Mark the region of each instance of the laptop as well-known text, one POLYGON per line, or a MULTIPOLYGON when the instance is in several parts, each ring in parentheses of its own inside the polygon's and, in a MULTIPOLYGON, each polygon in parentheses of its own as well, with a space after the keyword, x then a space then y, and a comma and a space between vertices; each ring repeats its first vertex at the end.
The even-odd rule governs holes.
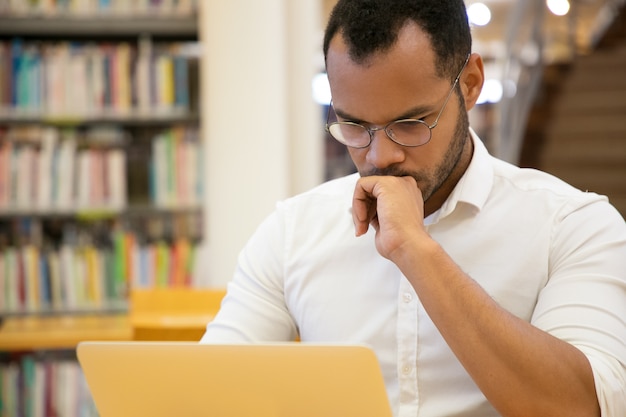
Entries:
POLYGON ((334 345, 297 343, 218 345, 200 344, 196 342, 82 342, 77 347, 77 356, 100 417, 170 417, 174 416, 197 417, 203 416, 228 417, 391 417, 392 413, 387 396, 379 363, 372 349, 363 345, 334 345))

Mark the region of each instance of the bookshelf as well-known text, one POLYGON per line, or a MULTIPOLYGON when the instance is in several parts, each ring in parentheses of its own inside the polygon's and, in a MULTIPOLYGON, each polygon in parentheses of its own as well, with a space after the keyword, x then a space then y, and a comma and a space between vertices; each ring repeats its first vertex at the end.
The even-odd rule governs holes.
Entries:
MULTIPOLYGON (((192 288, 195 248, 203 240, 203 143, 200 128, 199 72, 201 55, 198 37, 197 2, 191 0, 150 2, 106 1, 54 1, 0 2, 0 415, 43 415, 33 411, 56 401, 57 410, 83 408, 81 415, 95 415, 73 352, 78 342, 85 340, 135 340, 137 335, 129 302, 134 292, 149 293, 158 288, 167 299, 169 288, 192 288), (65 403, 49 398, 53 386, 73 387, 62 391, 65 403)), ((170 338, 188 337, 193 326, 178 317, 175 328, 161 335, 170 338)), ((165 330, 171 327, 165 317, 160 323, 165 330)))
POLYGON ((197 7, 196 1, 128 2, 116 0, 59 2, 52 1, 10 2, 0 8, 0 282, 5 290, 0 298, 0 316, 35 314, 95 312, 109 313, 124 308, 131 286, 190 285, 194 246, 202 240, 203 146, 199 129, 199 58, 197 7))

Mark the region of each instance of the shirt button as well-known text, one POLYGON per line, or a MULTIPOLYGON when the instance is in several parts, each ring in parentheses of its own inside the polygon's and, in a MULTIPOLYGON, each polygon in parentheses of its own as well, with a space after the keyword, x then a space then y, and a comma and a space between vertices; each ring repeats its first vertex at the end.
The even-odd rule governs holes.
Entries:
POLYGON ((406 303, 410 303, 412 301, 413 297, 411 293, 407 292, 403 294, 403 301, 406 303))
POLYGON ((402 373, 405 375, 409 375, 411 371, 411 367, 408 365, 404 365, 402 369, 402 373))

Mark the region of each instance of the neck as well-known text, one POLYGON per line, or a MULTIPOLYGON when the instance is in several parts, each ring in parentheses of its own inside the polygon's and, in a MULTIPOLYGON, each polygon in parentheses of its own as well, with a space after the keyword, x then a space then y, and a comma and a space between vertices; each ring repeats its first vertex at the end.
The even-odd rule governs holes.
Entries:
POLYGON ((467 169, 471 161, 474 148, 473 140, 468 132, 468 136, 459 159, 448 177, 441 185, 424 203, 424 216, 427 217, 439 209, 450 195, 467 169))

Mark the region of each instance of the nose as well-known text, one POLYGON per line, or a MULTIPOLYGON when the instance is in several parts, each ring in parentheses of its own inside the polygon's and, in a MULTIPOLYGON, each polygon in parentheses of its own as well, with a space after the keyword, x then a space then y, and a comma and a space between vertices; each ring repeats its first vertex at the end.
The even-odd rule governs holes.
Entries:
POLYGON ((403 146, 397 144, 390 139, 382 128, 369 129, 372 136, 371 142, 367 150, 366 161, 370 164, 378 169, 383 169, 393 165, 404 161, 405 157, 405 150, 403 146))

